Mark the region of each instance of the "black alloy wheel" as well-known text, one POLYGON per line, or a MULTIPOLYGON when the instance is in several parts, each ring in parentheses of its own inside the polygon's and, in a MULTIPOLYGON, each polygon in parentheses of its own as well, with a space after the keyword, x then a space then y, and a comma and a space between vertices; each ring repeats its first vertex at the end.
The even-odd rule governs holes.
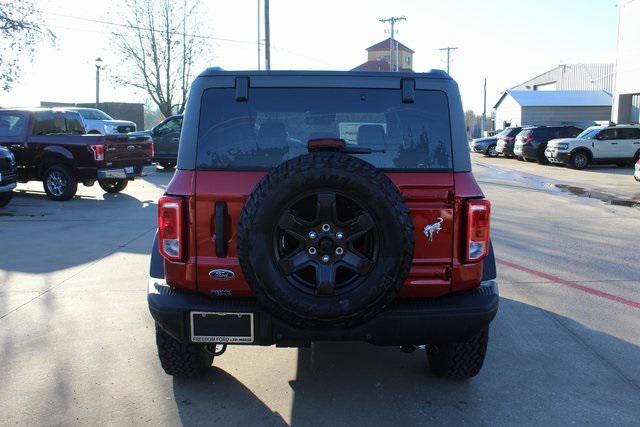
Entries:
POLYGON ((348 292, 361 285, 376 260, 378 253, 379 234, 376 230, 376 225, 370 213, 347 196, 331 191, 306 193, 293 203, 280 217, 274 235, 275 257, 283 273, 291 285, 306 293, 321 295, 333 295, 348 292))

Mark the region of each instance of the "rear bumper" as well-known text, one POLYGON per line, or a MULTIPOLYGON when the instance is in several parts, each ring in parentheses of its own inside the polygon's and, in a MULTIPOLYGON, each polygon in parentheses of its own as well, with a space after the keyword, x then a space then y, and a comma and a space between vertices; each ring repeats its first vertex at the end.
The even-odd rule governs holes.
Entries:
POLYGON ((539 152, 537 147, 533 147, 529 145, 523 145, 521 146, 516 147, 518 148, 514 148, 514 154, 518 156, 522 157, 526 159, 537 159, 538 157, 538 152, 539 152))
POLYGON ((499 298, 496 281, 486 281, 473 291, 429 299, 396 300, 386 310, 367 322, 354 328, 315 330, 300 329, 284 322, 264 311, 254 299, 209 298, 200 294, 181 291, 168 287, 163 280, 151 278, 149 282, 148 293, 148 303, 151 314, 160 327, 181 342, 191 342, 190 312, 194 311, 205 312, 252 313, 254 321, 254 345, 302 346, 314 341, 362 341, 384 346, 407 345, 418 345, 431 342, 460 340, 473 335, 488 325, 494 318, 498 308, 499 298))
POLYGON ((111 168, 97 169, 97 179, 131 179, 148 175, 152 173, 156 170, 154 165, 149 164, 147 165, 139 165, 124 167, 111 168))
POLYGON ((499 142, 496 147, 496 151, 504 155, 514 155, 513 150, 514 146, 514 142, 508 143, 510 142, 499 142))

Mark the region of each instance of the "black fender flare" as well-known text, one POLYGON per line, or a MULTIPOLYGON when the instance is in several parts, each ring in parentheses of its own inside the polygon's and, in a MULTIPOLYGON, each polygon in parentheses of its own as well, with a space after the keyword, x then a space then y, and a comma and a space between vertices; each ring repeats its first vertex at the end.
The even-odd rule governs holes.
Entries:
POLYGON ((149 274, 151 278, 158 279, 165 279, 164 264, 164 260, 159 252, 158 245, 158 235, 157 230, 154 236, 153 244, 151 250, 151 257, 150 261, 149 274))
POLYGON ((492 280, 496 279, 497 275, 496 263, 495 256, 491 240, 489 243, 489 251, 488 255, 484 258, 483 265, 483 274, 482 281, 492 280))

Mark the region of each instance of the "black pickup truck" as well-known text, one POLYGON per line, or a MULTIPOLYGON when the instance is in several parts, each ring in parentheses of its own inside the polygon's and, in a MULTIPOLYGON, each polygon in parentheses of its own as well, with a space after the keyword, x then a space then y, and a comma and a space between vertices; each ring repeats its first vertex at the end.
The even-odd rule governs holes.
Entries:
POLYGON ((50 199, 60 201, 68 200, 74 197, 79 182, 90 187, 97 181, 102 189, 110 193, 121 192, 127 185, 128 181, 156 170, 151 164, 154 152, 153 143, 149 137, 140 135, 86 135, 79 113, 62 109, 0 109, 0 144, 13 152, 17 163, 17 181, 22 182, 33 180, 43 181, 44 189, 50 199))

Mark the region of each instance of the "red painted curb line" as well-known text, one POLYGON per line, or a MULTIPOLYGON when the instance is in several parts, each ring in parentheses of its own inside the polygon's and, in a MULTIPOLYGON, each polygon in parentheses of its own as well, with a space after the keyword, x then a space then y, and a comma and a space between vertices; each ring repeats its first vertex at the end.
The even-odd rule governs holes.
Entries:
POLYGON ((591 295, 606 299, 629 306, 633 308, 640 309, 640 302, 634 301, 605 292, 596 289, 591 287, 580 284, 576 282, 569 281, 553 275, 532 269, 512 262, 500 259, 496 259, 497 263, 522 271, 535 276, 549 280, 558 284, 582 291, 591 295))

